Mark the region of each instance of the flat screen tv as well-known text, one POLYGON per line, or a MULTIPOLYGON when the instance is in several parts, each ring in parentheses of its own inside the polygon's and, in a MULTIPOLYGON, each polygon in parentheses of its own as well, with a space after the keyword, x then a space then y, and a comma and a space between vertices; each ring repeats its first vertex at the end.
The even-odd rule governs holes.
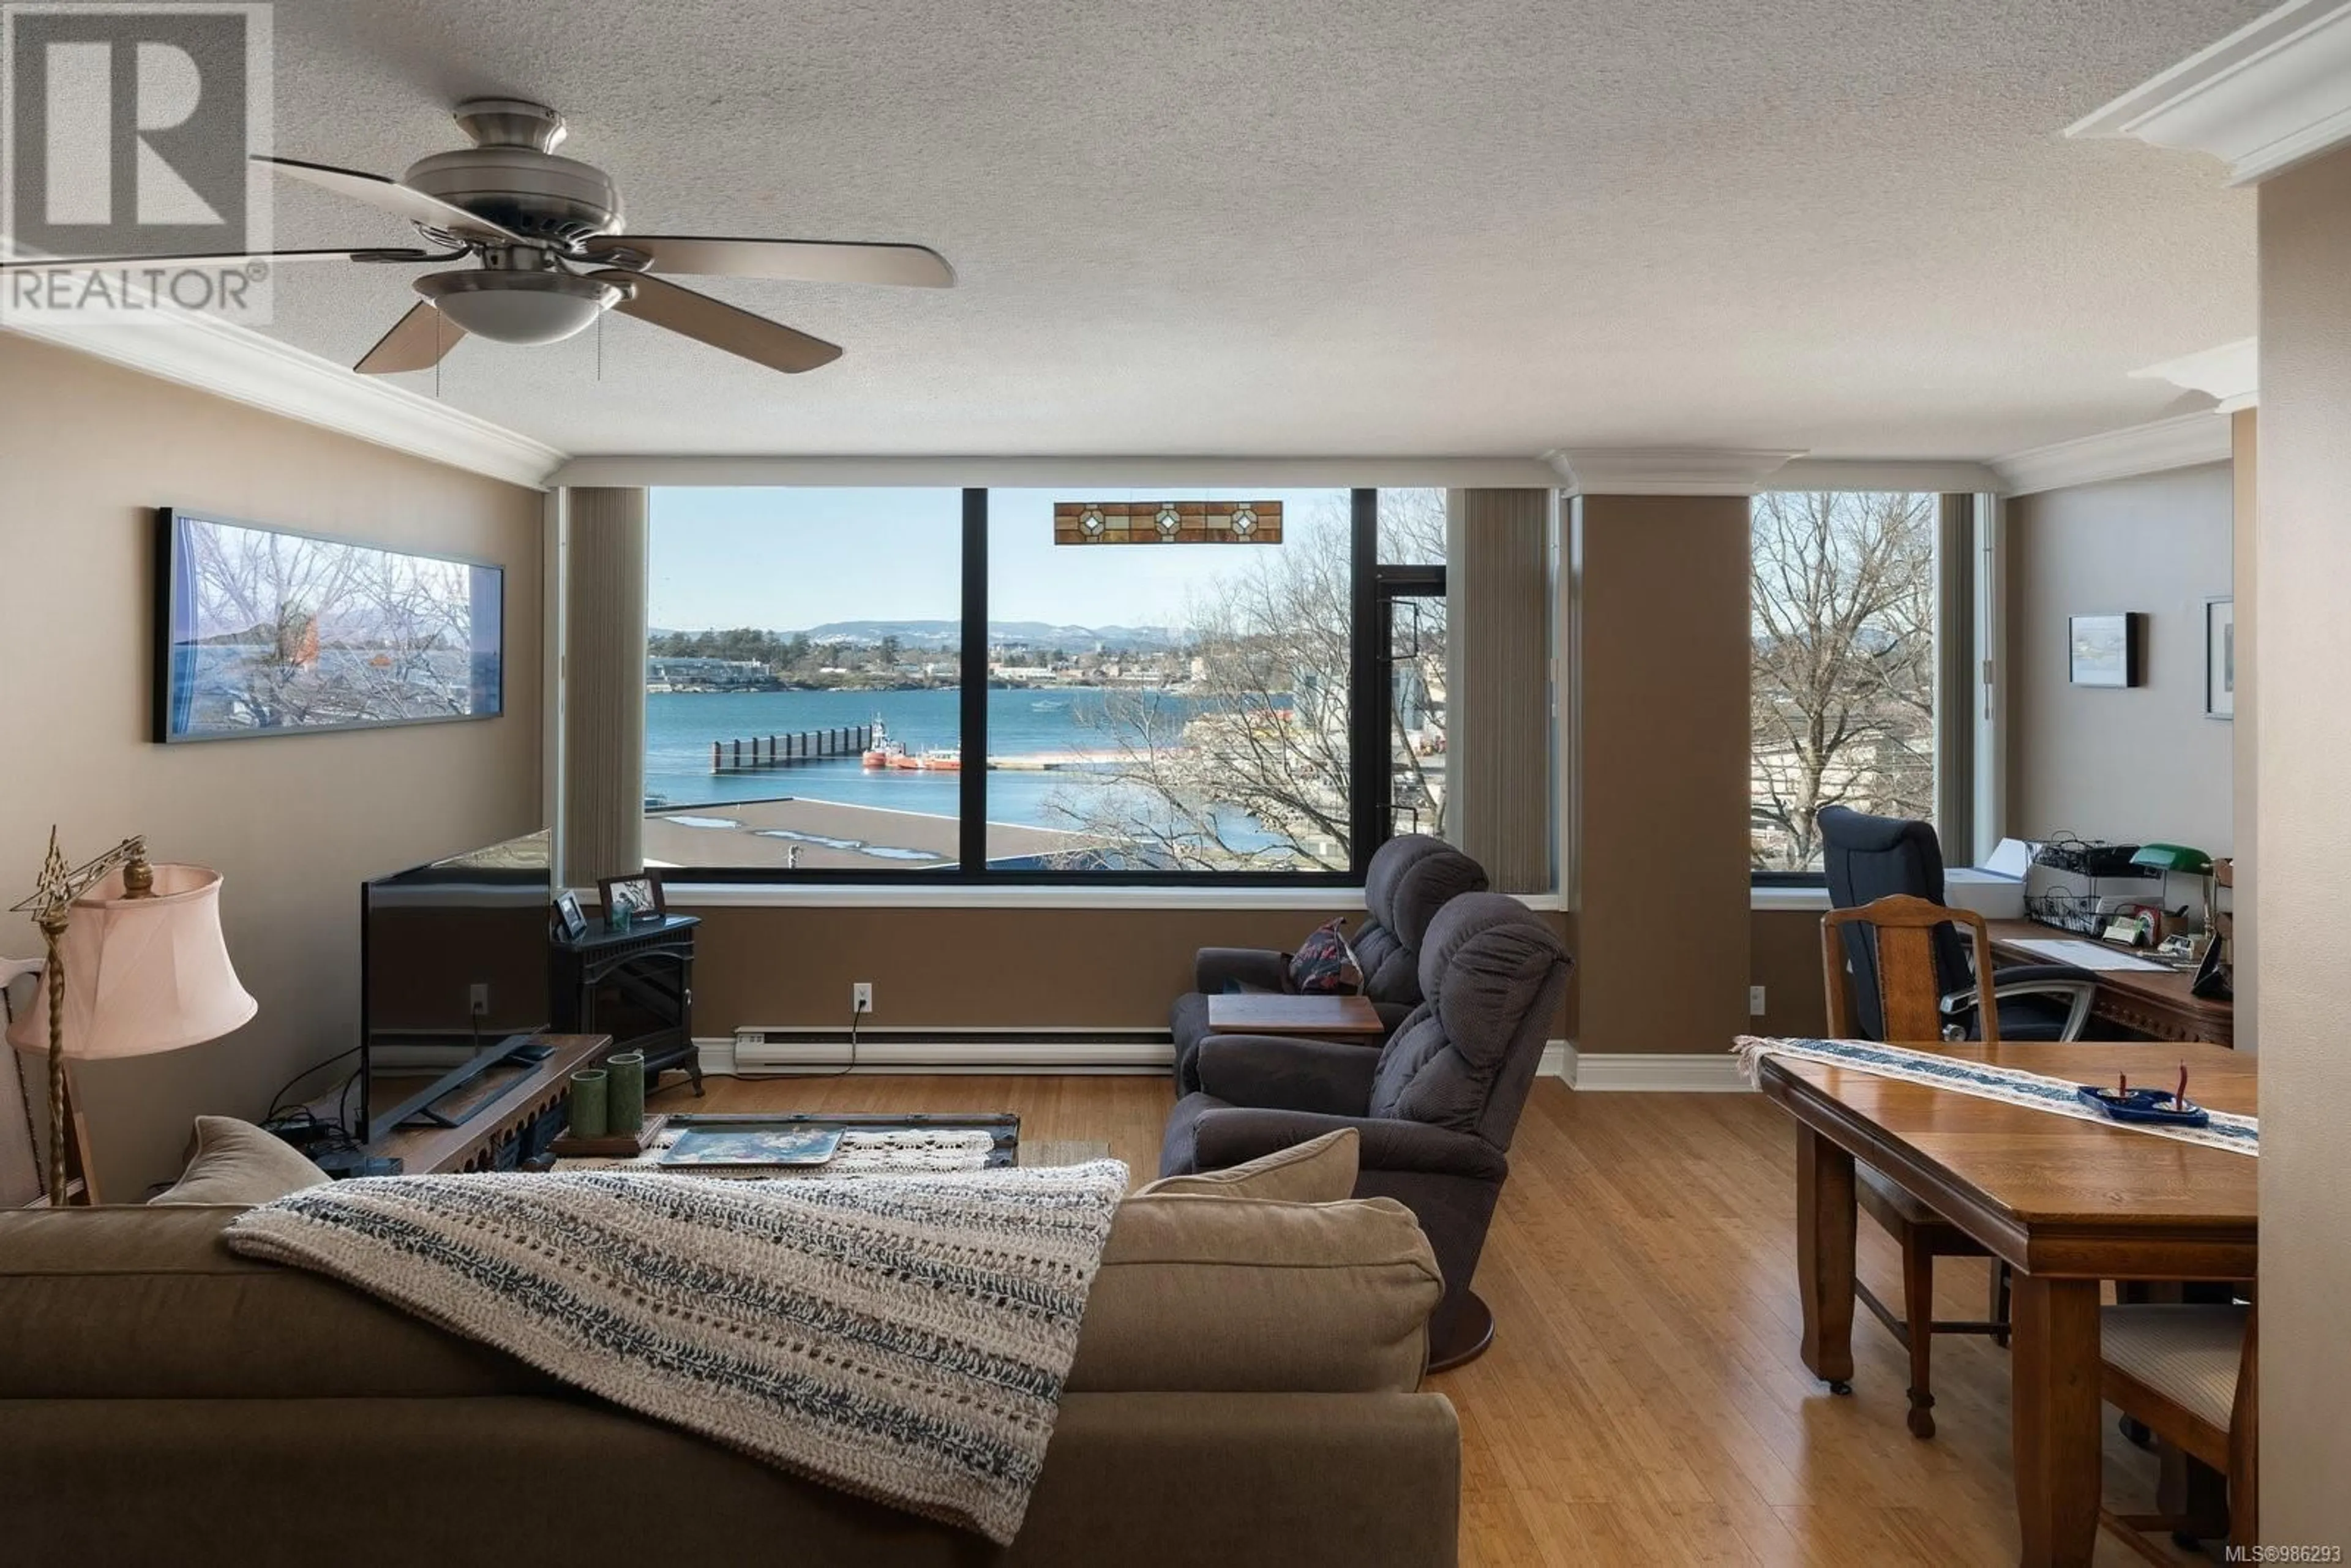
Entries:
MULTIPOLYGON (((371 1144, 403 1123, 458 1124, 465 1116, 448 1110, 458 1091, 496 1067, 523 1065, 546 1054, 537 1039, 551 1023, 549 836, 543 831, 372 880, 362 884, 361 1059, 359 1075, 360 1113, 354 1130, 371 1144)), ((496 1096, 473 1096, 475 1107, 496 1096)))
POLYGON ((503 710, 503 569, 490 563, 416 552, 165 508, 159 515, 158 622, 154 730, 157 741, 173 743, 492 717, 503 710))

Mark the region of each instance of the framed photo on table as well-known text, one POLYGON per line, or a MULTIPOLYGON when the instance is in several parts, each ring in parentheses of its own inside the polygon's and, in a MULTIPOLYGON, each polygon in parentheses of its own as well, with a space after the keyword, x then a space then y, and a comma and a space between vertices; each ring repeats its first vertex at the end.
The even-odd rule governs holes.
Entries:
POLYGON ((630 876, 601 878, 598 884, 606 926, 615 930, 632 924, 650 924, 665 916, 666 909, 660 875, 657 870, 648 869, 630 876))
POLYGON ((555 922, 559 935, 565 942, 577 942, 588 935, 589 924, 575 893, 567 887, 558 894, 554 904, 555 922))

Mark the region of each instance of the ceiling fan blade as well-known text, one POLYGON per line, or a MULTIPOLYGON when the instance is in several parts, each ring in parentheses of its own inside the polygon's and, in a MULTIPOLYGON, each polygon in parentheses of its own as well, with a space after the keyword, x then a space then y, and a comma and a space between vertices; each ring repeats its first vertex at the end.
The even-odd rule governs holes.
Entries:
POLYGON ((423 262, 448 259, 444 254, 411 249, 313 250, 164 256, 132 256, 69 259, 49 258, 0 261, 0 272, 68 271, 96 267, 130 267, 169 268, 236 265, 254 261, 267 264, 326 261, 379 262, 423 262))
POLYGON ((590 257, 618 260, 630 256, 643 257, 658 273, 758 277, 799 281, 862 283, 937 287, 952 287, 956 280, 952 267, 937 252, 917 245, 766 239, 616 235, 588 240, 582 248, 590 257))
POLYGON ((491 243, 519 243, 524 236, 455 205, 380 175, 287 159, 256 155, 252 161, 269 165, 284 174, 323 188, 437 231, 491 243))
POLYGON ((436 365, 465 333, 465 329, 429 302, 421 301, 405 313, 353 368, 360 373, 378 374, 429 369, 436 365))
POLYGON ((633 291, 612 308, 785 373, 800 373, 839 359, 841 348, 707 296, 643 275, 610 268, 588 275, 596 279, 619 283, 633 291))

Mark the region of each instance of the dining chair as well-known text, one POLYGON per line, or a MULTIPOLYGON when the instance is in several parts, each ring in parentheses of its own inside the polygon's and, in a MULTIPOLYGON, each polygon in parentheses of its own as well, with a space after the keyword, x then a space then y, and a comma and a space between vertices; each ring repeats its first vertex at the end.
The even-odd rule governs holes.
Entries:
MULTIPOLYGON (((1855 992, 1862 978, 1850 967, 1845 928, 1857 925, 1870 955, 1881 1042, 1927 1044, 1942 1041, 1948 1014, 1934 946, 1944 926, 1958 925, 1972 931, 1978 1004, 1972 1015, 1985 1044, 1999 1044, 1999 1014, 1987 982, 1993 971, 1988 930, 1980 915, 1906 894, 1891 894, 1857 907, 1833 909, 1823 919, 1823 962, 1830 1035, 1838 1039, 1859 1038, 1855 992)), ((1911 1361, 1907 1429, 1919 1439, 1935 1436, 1929 1351, 1934 1334, 1983 1334, 2005 1348, 2009 1336, 2008 1271, 1994 1260, 1987 1319, 1941 1322, 1933 1318, 1935 1260, 1941 1257, 1990 1256, 1973 1239, 1866 1163, 1856 1164, 1856 1200, 1895 1239, 1901 1253, 1903 1312, 1897 1316, 1856 1275, 1855 1295, 1907 1350, 1911 1361)))
MULTIPOLYGON (((2251 1548, 2257 1541, 2257 1313, 2252 1304, 2149 1304, 2114 1305, 2101 1309, 2102 1395, 2105 1400, 2226 1479, 2227 1541, 2231 1547, 2251 1548)), ((2153 1562, 2176 1562, 2144 1539, 2144 1532, 2168 1530, 2182 1542, 2215 1532, 2216 1521, 2192 1513, 2117 1514, 2101 1508, 2101 1522, 2153 1562)))

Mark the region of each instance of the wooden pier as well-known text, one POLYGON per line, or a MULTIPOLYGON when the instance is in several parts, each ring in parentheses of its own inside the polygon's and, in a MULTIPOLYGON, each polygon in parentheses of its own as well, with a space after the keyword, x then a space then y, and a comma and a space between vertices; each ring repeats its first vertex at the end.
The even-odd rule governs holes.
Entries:
POLYGON ((872 726, 860 725, 790 734, 777 734, 711 742, 711 771, 714 775, 771 770, 817 761, 860 756, 872 745, 872 726))

